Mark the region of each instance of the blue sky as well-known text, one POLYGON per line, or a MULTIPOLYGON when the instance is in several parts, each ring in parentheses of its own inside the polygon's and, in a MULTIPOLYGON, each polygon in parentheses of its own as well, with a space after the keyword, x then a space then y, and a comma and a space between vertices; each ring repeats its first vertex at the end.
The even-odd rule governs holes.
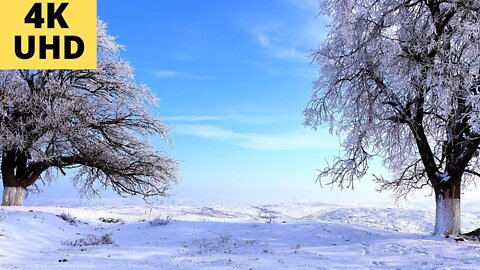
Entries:
MULTIPOLYGON (((130 61, 136 72, 137 80, 146 83, 161 99, 160 106, 153 111, 171 127, 170 137, 174 146, 160 146, 179 161, 180 184, 172 189, 172 200, 195 202, 264 203, 303 201, 336 202, 353 202, 391 200, 388 194, 377 195, 373 184, 367 179, 357 185, 356 192, 332 190, 315 185, 317 169, 339 152, 338 139, 324 130, 313 131, 303 126, 302 112, 310 96, 312 83, 318 76, 317 67, 309 62, 308 56, 326 35, 325 18, 317 17, 318 5, 316 0, 116 0, 98 0, 98 16, 108 24, 110 34, 126 47, 123 56, 130 61)), ((65 191, 61 195, 53 189, 46 188, 43 197, 75 196, 75 191, 67 189, 68 181, 62 181, 65 191)))

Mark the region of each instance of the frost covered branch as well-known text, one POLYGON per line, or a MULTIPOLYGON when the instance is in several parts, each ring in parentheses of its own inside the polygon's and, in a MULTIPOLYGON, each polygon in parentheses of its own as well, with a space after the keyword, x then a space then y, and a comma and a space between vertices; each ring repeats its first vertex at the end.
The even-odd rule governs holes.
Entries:
POLYGON ((347 0, 341 1, 325 0, 322 6, 322 12, 331 17, 330 32, 327 38, 313 55, 313 61, 319 64, 321 76, 315 84, 312 97, 304 112, 305 124, 314 128, 327 124, 331 130, 340 136, 344 151, 333 163, 320 171, 319 177, 341 187, 353 187, 353 182, 367 174, 369 161, 374 157, 382 158, 384 164, 394 175, 393 179, 386 179, 380 175, 376 177, 381 189, 394 189, 398 196, 404 196, 413 190, 431 186, 435 192, 438 202, 444 203, 446 198, 460 199, 461 186, 474 182, 479 166, 477 157, 480 143, 480 15, 478 1, 438 0, 419 1, 405 0, 347 0))
POLYGON ((0 72, 0 146, 2 150, 2 178, 5 187, 27 188, 39 179, 50 181, 49 176, 55 178, 51 171, 56 170, 65 175, 64 169, 77 168, 77 174, 74 180, 84 194, 95 194, 98 189, 110 186, 120 194, 139 194, 144 196, 165 195, 168 187, 176 182, 176 162, 157 150, 147 141, 153 137, 166 141, 167 128, 158 120, 152 117, 149 111, 156 103, 157 99, 147 86, 136 82, 130 65, 120 57, 121 46, 106 31, 106 25, 99 20, 98 27, 98 68, 94 70, 6 70, 0 72))

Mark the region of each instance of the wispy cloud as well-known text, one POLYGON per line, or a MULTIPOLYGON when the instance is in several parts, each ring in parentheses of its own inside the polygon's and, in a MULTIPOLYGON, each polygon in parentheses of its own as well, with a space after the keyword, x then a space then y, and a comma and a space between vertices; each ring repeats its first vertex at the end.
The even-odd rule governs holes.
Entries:
POLYGON ((315 150, 336 147, 337 142, 334 136, 325 131, 321 130, 314 133, 314 132, 307 130, 299 132, 272 134, 243 133, 211 125, 177 125, 173 127, 172 132, 177 134, 193 136, 219 141, 225 141, 239 146, 244 148, 262 150, 315 150))
POLYGON ((154 71, 154 75, 157 77, 166 78, 178 77, 180 74, 179 72, 168 70, 157 70, 159 71, 154 71))
POLYGON ((159 78, 178 78, 196 80, 206 80, 213 79, 217 78, 215 76, 201 75, 196 74, 188 72, 183 72, 171 70, 155 70, 150 72, 155 76, 159 78))
POLYGON ((249 124, 268 124, 284 122, 293 119, 297 120, 300 116, 300 114, 296 116, 294 115, 269 115, 247 114, 233 114, 225 113, 227 114, 209 115, 181 115, 165 116, 161 119, 173 125, 178 124, 183 124, 188 123, 190 124, 214 122, 229 122, 249 124))
POLYGON ((246 23, 245 29, 252 35, 254 40, 265 52, 273 57, 286 60, 308 62, 312 49, 316 48, 321 41, 325 39, 327 32, 325 26, 327 21, 326 17, 321 15, 319 10, 320 0, 282 0, 288 9, 297 9, 291 14, 297 14, 287 18, 276 18, 265 16, 258 19, 253 22, 246 23))
POLYGON ((206 138, 214 140, 220 140, 220 141, 229 139, 233 139, 238 136, 235 132, 215 126, 211 125, 178 125, 173 127, 172 132, 174 133, 194 136, 206 138))
POLYGON ((256 33, 255 35, 257 41, 268 53, 277 58, 284 59, 299 61, 308 61, 307 53, 299 51, 293 43, 290 47, 284 47, 279 44, 272 41, 271 37, 265 34, 261 33, 256 33))
POLYGON ((161 118, 164 120, 170 122, 197 122, 218 121, 225 121, 229 120, 240 121, 247 121, 251 118, 250 117, 241 115, 231 114, 233 115, 186 115, 168 116, 161 118))

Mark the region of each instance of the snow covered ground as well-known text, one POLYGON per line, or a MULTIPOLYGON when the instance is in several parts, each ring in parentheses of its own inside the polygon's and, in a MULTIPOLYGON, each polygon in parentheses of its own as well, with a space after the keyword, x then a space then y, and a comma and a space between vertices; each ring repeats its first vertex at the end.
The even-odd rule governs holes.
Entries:
MULTIPOLYGON (((0 212, 0 269, 224 269, 478 269, 480 265, 480 243, 471 241, 457 242, 451 238, 433 237, 430 233, 433 229, 434 213, 426 210, 406 210, 390 208, 354 207, 310 203, 251 206, 210 206, 152 205, 68 207, 49 206, 19 207, 2 208, 0 212), (168 216, 173 218, 167 224, 161 225, 157 221, 165 221, 168 216)), ((480 211, 464 211, 463 224, 464 232, 479 227, 480 211)))

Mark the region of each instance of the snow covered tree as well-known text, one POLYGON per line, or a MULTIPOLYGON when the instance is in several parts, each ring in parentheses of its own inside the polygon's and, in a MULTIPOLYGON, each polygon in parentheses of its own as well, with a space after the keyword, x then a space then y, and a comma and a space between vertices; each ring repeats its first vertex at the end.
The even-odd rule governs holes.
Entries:
POLYGON ((98 68, 94 70, 5 70, 0 72, 0 126, 1 172, 4 188, 2 205, 22 205, 28 187, 35 186, 38 181, 48 182, 56 179, 59 173, 64 174, 66 169, 76 168, 77 175, 72 180, 82 193, 91 194, 110 185, 117 193, 148 196, 164 195, 170 185, 176 182, 176 162, 155 149, 147 140, 150 136, 159 136, 165 140, 167 128, 158 120, 153 118, 147 109, 156 102, 156 98, 146 86, 135 82, 131 67, 119 54, 122 48, 113 37, 108 35, 105 23, 98 21, 98 68))
POLYGON ((313 60, 320 65, 320 78, 315 84, 312 98, 304 113, 307 126, 317 127, 326 123, 341 136, 343 151, 335 160, 320 172, 319 178, 342 187, 348 187, 356 180, 367 174, 372 157, 380 157, 388 169, 393 173, 392 177, 374 176, 383 190, 395 190, 398 196, 404 196, 412 190, 433 187, 436 201, 436 213, 435 234, 460 234, 460 200, 462 189, 480 176, 479 144, 480 136, 480 2, 476 0, 323 0, 322 9, 331 19, 329 36, 313 55, 313 60))

